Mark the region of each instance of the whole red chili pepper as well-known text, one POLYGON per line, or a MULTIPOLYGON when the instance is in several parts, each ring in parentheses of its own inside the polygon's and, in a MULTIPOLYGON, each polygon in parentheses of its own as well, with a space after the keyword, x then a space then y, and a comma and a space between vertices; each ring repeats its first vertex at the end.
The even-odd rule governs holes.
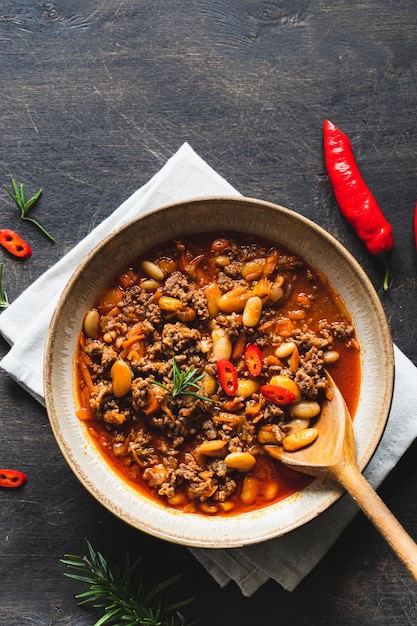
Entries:
POLYGON ((7 229, 0 229, 0 244, 9 252, 13 255, 19 258, 23 259, 28 258, 32 254, 32 250, 28 243, 21 238, 18 234, 11 230, 7 229))
POLYGON ((259 376, 262 370, 263 361, 262 357, 262 353, 257 345, 252 343, 247 345, 245 349, 244 358, 246 366, 250 374, 255 377, 259 376))
POLYGON ((278 405, 285 405, 294 402, 295 398, 295 394, 281 386, 272 384, 268 384, 261 386, 260 391, 266 400, 278 405))
POLYGON ((238 386, 238 381, 237 372, 235 366, 227 359, 224 358, 217 361, 217 371, 219 380, 223 390, 226 394, 231 396, 235 394, 237 390, 238 386))
POLYGON ((26 474, 22 472, 17 470, 7 469, 0 469, 0 487, 13 488, 20 487, 26 482, 27 478, 26 474))
POLYGON ((392 227, 383 214, 376 200, 363 179, 355 160, 350 141, 347 136, 328 120, 324 120, 323 126, 325 163, 334 194, 343 215, 349 222, 364 243, 371 254, 380 256, 385 266, 384 289, 388 289, 390 273, 389 257, 394 245, 394 241, 392 227))

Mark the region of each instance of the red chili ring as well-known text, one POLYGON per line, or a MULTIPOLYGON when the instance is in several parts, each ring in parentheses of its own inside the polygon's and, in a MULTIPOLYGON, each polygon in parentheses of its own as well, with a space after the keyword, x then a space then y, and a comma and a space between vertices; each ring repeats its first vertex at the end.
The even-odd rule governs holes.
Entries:
POLYGON ((283 387, 278 385, 271 384, 268 384, 261 386, 260 391, 266 400, 278 405, 285 405, 294 402, 295 398, 295 394, 283 387))
POLYGON ((262 370, 263 363, 262 354, 260 348, 256 344, 252 343, 247 345, 245 350, 244 357, 245 363, 248 370, 251 375, 255 377, 259 376, 262 370))
POLYGON ((21 238, 18 234, 11 230, 7 229, 0 229, 0 244, 9 252, 14 256, 18 258, 25 259, 29 257, 32 253, 32 250, 29 244, 21 238))
POLYGON ((224 392, 228 395, 232 396, 236 393, 238 386, 238 381, 237 372, 235 367, 228 359, 222 358, 217 363, 217 370, 219 381, 221 385, 224 392))
POLYGON ((26 474, 18 470, 8 469, 0 469, 0 487, 12 488, 16 488, 20 487, 25 484, 27 478, 26 474))

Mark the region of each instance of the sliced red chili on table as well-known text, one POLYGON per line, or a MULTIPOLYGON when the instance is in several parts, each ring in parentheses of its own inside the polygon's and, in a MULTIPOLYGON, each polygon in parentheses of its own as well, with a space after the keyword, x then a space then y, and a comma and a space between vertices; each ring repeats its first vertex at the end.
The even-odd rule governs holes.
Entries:
POLYGON ((247 345, 245 350, 244 357, 245 363, 248 370, 251 375, 255 377, 259 376, 262 370, 263 361, 262 356, 261 350, 257 345, 252 343, 247 345))
POLYGON ((234 365, 227 359, 224 358, 217 361, 217 371, 220 384, 223 390, 226 394, 231 396, 236 394, 238 386, 238 382, 237 371, 234 365))
POLYGON ((295 398, 295 394, 281 386, 277 385, 269 384, 261 386, 260 391, 266 400, 278 405, 285 405, 294 402, 295 398))
POLYGON ((21 487, 26 482, 27 478, 26 474, 18 470, 8 469, 0 469, 0 487, 12 488, 21 487))
POLYGON ((23 259, 28 258, 32 254, 32 250, 29 244, 22 238, 18 234, 11 230, 7 229, 0 229, 0 244, 9 252, 16 257, 23 259))

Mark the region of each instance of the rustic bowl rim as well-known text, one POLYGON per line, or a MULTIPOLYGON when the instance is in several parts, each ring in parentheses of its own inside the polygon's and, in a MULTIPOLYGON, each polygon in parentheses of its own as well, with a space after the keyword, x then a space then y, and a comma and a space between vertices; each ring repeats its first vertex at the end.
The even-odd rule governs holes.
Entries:
MULTIPOLYGON (((279 242, 304 257, 308 263, 323 271, 322 263, 331 263, 331 275, 355 277, 358 281, 354 288, 346 283, 341 292, 340 285, 334 286, 346 303, 350 312, 364 328, 363 373, 379 385, 378 391, 362 387, 360 405, 353 427, 367 433, 366 440, 358 442, 358 465, 362 471, 372 458, 385 429, 392 399, 394 379, 394 355, 390 331, 382 304, 369 278, 348 250, 321 226, 291 209, 258 199, 240 196, 205 196, 160 206, 132 220, 116 229, 94 248, 76 268, 61 294, 51 320, 46 343, 44 365, 44 381, 45 403, 52 431, 65 460, 85 488, 108 510, 135 528, 162 539, 194 547, 217 548, 241 547, 281 536, 306 523, 329 508, 343 494, 341 488, 325 480, 317 479, 307 488, 283 501, 260 510, 230 517, 210 517, 180 513, 141 496, 112 470, 85 434, 85 425, 75 417, 75 400, 73 388, 75 340, 80 328, 82 316, 98 292, 93 290, 89 298, 76 291, 88 284, 95 266, 107 258, 126 255, 126 240, 130 245, 134 232, 137 237, 159 239, 160 243, 180 234, 215 230, 215 224, 207 229, 201 222, 201 215, 212 219, 227 205, 228 211, 220 230, 239 230, 267 236, 276 221, 288 235, 290 225, 309 234, 312 242, 323 244, 323 249, 310 255, 320 261, 318 266, 305 252, 308 241, 279 242), (186 215, 192 226, 182 223, 170 237, 161 235, 172 219, 186 215), (352 311, 353 301, 346 302, 346 294, 357 302, 360 297, 370 306, 365 316, 359 309, 352 311), (365 398, 364 412, 374 406, 372 417, 375 421, 372 433, 361 412, 362 399, 365 398), (270 218, 266 232, 260 219, 265 217, 270 218), (335 259, 345 264, 341 275, 335 259), (377 327, 368 328, 368 316, 377 327), (240 217, 245 209, 245 228, 240 217), (371 348, 378 350, 376 355, 371 353, 371 348), (161 232, 154 233, 157 224, 161 232), (250 222, 252 226, 249 232, 246 227, 250 222)), ((125 263, 109 263, 102 272, 110 279, 125 263)), ((154 243, 140 249, 144 252, 154 243)))

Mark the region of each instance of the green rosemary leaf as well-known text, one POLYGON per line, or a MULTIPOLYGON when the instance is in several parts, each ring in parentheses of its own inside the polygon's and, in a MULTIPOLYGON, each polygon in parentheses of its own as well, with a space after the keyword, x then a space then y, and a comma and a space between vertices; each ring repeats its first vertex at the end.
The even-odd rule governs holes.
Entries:
POLYGON ((176 583, 181 577, 180 575, 175 575, 168 579, 163 581, 157 585, 152 589, 150 591, 147 595, 147 601, 151 600, 154 596, 156 596, 167 589, 169 587, 176 583))
POLYGON ((101 626, 106 623, 107 623, 111 620, 113 616, 109 614, 106 613, 96 622, 94 626, 101 626))
POLYGON ((6 309, 9 305, 9 301, 8 299, 7 292, 3 289, 2 285, 3 275, 4 264, 0 262, 0 311, 6 309))
POLYGON ((152 381, 152 383, 162 388, 170 394, 172 394, 172 389, 171 389, 167 386, 157 381, 152 381))
POLYGON ((91 577, 87 576, 83 576, 75 574, 68 573, 64 573, 65 576, 72 579, 82 582, 89 583, 90 583, 94 580, 91 577))
POLYGON ((29 200, 25 201, 24 208, 24 214, 27 215, 27 214, 35 203, 37 202, 41 195, 43 190, 39 189, 29 200))
POLYGON ((27 221, 31 222, 35 225, 43 232, 43 234, 53 242, 55 241, 54 237, 37 221, 35 219, 25 216, 21 218, 27 221))
MULTIPOLYGON (((91 589, 84 592, 81 592, 76 595, 77 600, 78 599, 83 599, 88 597, 91 598, 96 598, 97 596, 97 592, 93 589, 91 589)), ((79 582, 84 582, 88 584, 92 584, 91 581, 87 580, 82 581, 82 580, 79 582)))
POLYGON ((210 402, 213 402, 213 400, 207 397, 201 395, 195 392, 189 391, 190 390, 182 392, 185 395, 189 395, 198 398, 198 399, 210 402))
MULTIPOLYGON (((168 604, 165 606, 165 610, 170 613, 175 613, 180 616, 180 614, 177 609, 180 609, 184 607, 184 602, 182 601, 178 601, 180 602, 175 602, 168 604)), ((189 598, 189 603, 193 602, 195 600, 195 596, 193 596, 189 598)))
MULTIPOLYGON (((95 598, 93 597, 88 597, 90 598, 86 598, 78 602, 79 606, 83 606, 89 603, 93 603, 95 607, 99 608, 95 602, 95 598)), ((74 597, 78 600, 79 598, 78 594, 74 597)))
POLYGON ((77 567, 80 565, 79 561, 79 557, 78 557, 75 555, 67 555, 67 558, 65 559, 61 559, 61 563, 62 562, 67 565, 75 567, 77 567))
POLYGON ((9 190, 6 186, 7 185, 3 185, 4 188, 13 200, 14 200, 21 211, 23 210, 24 205, 22 201, 21 194, 16 182, 13 178, 12 181, 13 192, 9 190))

